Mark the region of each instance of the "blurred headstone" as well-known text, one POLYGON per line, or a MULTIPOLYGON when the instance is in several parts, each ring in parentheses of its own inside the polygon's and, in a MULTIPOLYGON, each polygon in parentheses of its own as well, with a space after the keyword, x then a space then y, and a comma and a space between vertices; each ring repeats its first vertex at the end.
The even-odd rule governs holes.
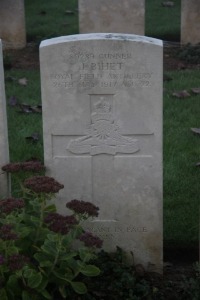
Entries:
POLYGON ((4 81, 3 60, 2 47, 2 43, 0 39, 0 199, 1 199, 8 196, 9 194, 9 182, 7 173, 4 173, 1 169, 2 166, 8 163, 9 163, 9 154, 8 139, 7 124, 6 103, 5 92, 4 81))
POLYGON ((17 49, 24 48, 26 45, 26 36, 25 19, 24 4, 24 0, 0 0, 0 38, 2 39, 3 47, 3 48, 8 49, 17 49))
POLYGON ((181 5, 181 43, 184 44, 188 44, 188 43, 192 44, 196 44, 200 43, 200 1, 198 0, 182 0, 181 5))
POLYGON ((96 33, 94 32, 102 33, 106 32, 107 33, 111 32, 116 33, 129 33, 141 35, 144 35, 145 29, 145 0, 79 0, 79 33, 96 33))

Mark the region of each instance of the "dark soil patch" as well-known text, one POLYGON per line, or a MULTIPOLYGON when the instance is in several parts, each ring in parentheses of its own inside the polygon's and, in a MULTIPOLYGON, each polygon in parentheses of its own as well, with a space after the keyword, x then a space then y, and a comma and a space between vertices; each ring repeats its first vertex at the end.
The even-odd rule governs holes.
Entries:
POLYGON ((9 50, 5 50, 3 51, 4 55, 4 65, 5 69, 15 69, 34 70, 39 70, 39 46, 33 43, 28 43, 25 49, 9 50))
POLYGON ((181 47, 180 43, 164 43, 163 63, 164 67, 164 71, 180 70, 189 69, 200 69, 200 64, 190 63, 189 63, 184 60, 179 58, 178 55, 181 50, 182 50, 181 47))

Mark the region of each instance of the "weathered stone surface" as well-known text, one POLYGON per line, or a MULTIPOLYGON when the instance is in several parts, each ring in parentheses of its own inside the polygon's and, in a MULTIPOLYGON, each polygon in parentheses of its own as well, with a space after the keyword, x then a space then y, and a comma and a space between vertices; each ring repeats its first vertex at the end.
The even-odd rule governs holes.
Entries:
POLYGON ((65 186, 64 190, 60 191, 56 201, 59 212, 66 213, 65 202, 74 199, 78 199, 92 202, 100 208, 100 214, 98 218, 88 223, 86 227, 104 239, 104 246, 106 250, 114 251, 117 244, 128 252, 133 251, 136 262, 144 264, 147 268, 149 263, 155 265, 156 269, 160 270, 162 265, 162 42, 158 40, 134 35, 114 34, 100 34, 77 35, 46 40, 41 43, 40 50, 41 76, 43 111, 44 149, 45 163, 48 175, 53 176, 65 186))
POLYGON ((184 44, 190 43, 192 44, 196 44, 200 42, 200 1, 198 0, 182 0, 181 5, 181 43, 184 44))
POLYGON ((24 0, 1 0, 0 3, 0 39, 1 37, 3 43, 3 47, 7 49, 18 49, 22 48, 26 46, 26 36, 25 21, 24 4, 24 0))
POLYGON ((144 35, 145 29, 145 0, 79 0, 79 33, 93 33, 97 32, 104 33, 102 32, 110 33, 108 32, 121 33, 129 33, 133 34, 144 35))
POLYGON ((3 62, 2 47, 2 43, 0 39, 0 152, 0 199, 5 197, 8 196, 9 192, 9 183, 7 174, 3 173, 3 171, 1 171, 1 167, 9 162, 9 150, 8 143, 7 128, 7 124, 6 103, 5 96, 4 79, 3 62))

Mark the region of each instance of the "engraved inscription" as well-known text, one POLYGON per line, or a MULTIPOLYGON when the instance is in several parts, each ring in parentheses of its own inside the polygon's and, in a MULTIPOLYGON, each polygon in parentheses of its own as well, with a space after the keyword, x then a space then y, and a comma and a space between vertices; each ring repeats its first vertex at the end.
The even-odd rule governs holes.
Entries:
POLYGON ((85 228, 85 230, 97 235, 101 238, 105 240, 105 239, 114 238, 115 235, 119 233, 132 233, 132 234, 136 233, 140 234, 144 234, 148 232, 147 227, 143 226, 134 226, 130 225, 128 226, 120 226, 116 227, 104 226, 100 226, 96 227, 88 226, 85 228))
POLYGON ((113 95, 90 95, 91 107, 91 123, 90 127, 85 136, 70 141, 68 146, 68 150, 73 153, 78 154, 90 153, 91 155, 95 155, 103 153, 113 155, 117 153, 134 153, 139 151, 138 140, 126 137, 121 135, 118 126, 114 117, 113 108, 113 95))
MULTIPOLYGON (((152 73, 124 73, 114 72, 110 72, 106 74, 98 73, 93 73, 95 69, 89 69, 79 70, 80 72, 76 78, 73 74, 61 73, 54 73, 50 75, 52 82, 53 87, 59 88, 62 87, 66 88, 81 87, 86 87, 90 88, 97 87, 103 88, 108 87, 114 87, 118 88, 123 87, 130 88, 139 87, 143 88, 151 86, 151 81, 152 73)), ((116 64, 116 68, 122 66, 121 64, 116 64)), ((96 70, 100 72, 100 69, 96 70)))
POLYGON ((106 63, 100 62, 102 63, 89 63, 91 64, 82 63, 80 67, 80 70, 92 70, 90 71, 97 70, 121 70, 123 65, 125 64, 121 63, 106 63))
POLYGON ((128 69, 130 64, 134 64, 134 54, 127 52, 101 53, 95 54, 81 48, 77 48, 73 46, 68 53, 63 52, 63 63, 68 65, 75 66, 75 72, 70 69, 63 72, 56 71, 49 75, 52 82, 52 86, 55 88, 62 88, 69 89, 74 88, 87 89, 91 89, 95 87, 100 88, 138 88, 146 88, 151 86, 151 81, 153 73, 147 70, 136 70, 136 72, 129 72, 128 69))

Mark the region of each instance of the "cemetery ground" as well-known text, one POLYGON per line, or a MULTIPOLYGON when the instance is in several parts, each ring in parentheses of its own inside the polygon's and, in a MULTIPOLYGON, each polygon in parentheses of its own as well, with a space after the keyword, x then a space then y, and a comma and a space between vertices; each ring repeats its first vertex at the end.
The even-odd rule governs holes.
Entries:
MULTIPOLYGON (((198 287, 199 281, 195 281, 194 263, 198 260, 198 226, 199 186, 200 170, 198 165, 199 161, 199 105, 200 93, 199 88, 200 62, 191 63, 191 59, 180 59, 180 46, 172 47, 168 43, 164 49, 164 259, 165 263, 163 280, 158 274, 145 273, 141 268, 136 270, 137 278, 141 276, 147 282, 151 284, 151 293, 145 281, 140 285, 135 285, 138 290, 138 298, 131 298, 131 290, 127 284, 127 291, 123 290, 123 280, 128 280, 129 284, 133 285, 131 276, 133 269, 129 268, 124 264, 120 252, 114 259, 110 259, 110 266, 108 262, 108 258, 102 257, 102 261, 108 266, 104 274, 115 281, 115 285, 110 288, 115 298, 111 298, 111 294, 108 299, 117 299, 116 294, 120 287, 122 295, 128 299, 199 299, 193 297, 194 292, 198 293, 198 287), (119 265, 118 273, 111 273, 119 265), (196 132, 192 131, 191 128, 197 128, 196 132), (151 295, 147 297, 145 293, 151 295)), ((30 42, 24 50, 9 50, 4 53, 5 73, 10 151, 11 161, 24 161, 32 158, 43 159, 42 123, 40 85, 38 46, 30 42)), ((97 281, 93 280, 92 293, 84 299, 107 299, 104 293, 98 294, 98 285, 105 286, 108 279, 101 277, 97 281)))
MULTIPOLYGON (((103 253, 99 259, 99 265, 103 271, 103 275, 88 282, 89 292, 86 296, 72 295, 74 300, 82 299, 86 300, 149 299, 186 299, 199 299, 200 273, 194 269, 194 263, 198 260, 199 226, 199 210, 200 196, 199 189, 200 169, 199 165, 200 161, 199 153, 200 133, 199 108, 200 94, 200 62, 199 57, 200 47, 181 49, 177 40, 178 32, 177 28, 180 24, 180 1, 175 1, 175 8, 162 8, 164 15, 160 16, 161 5, 160 1, 148 0, 146 21, 149 25, 147 35, 174 42, 165 43, 164 52, 164 200, 164 276, 152 273, 145 273, 141 266, 127 266, 120 250, 110 257, 103 253), (174 20, 169 22, 169 15, 174 20)), ((7 103, 10 155, 12 162, 23 161, 33 158, 43 161, 42 121, 38 48, 39 42, 43 39, 62 35, 78 33, 77 15, 77 0, 68 0, 67 8, 64 0, 60 1, 60 6, 54 1, 38 1, 26 1, 28 37, 28 43, 26 49, 4 51, 5 76, 7 103), (51 13, 52 9, 54 13, 53 18, 51 13)), ((15 192, 15 182, 13 182, 13 189, 15 192)))

